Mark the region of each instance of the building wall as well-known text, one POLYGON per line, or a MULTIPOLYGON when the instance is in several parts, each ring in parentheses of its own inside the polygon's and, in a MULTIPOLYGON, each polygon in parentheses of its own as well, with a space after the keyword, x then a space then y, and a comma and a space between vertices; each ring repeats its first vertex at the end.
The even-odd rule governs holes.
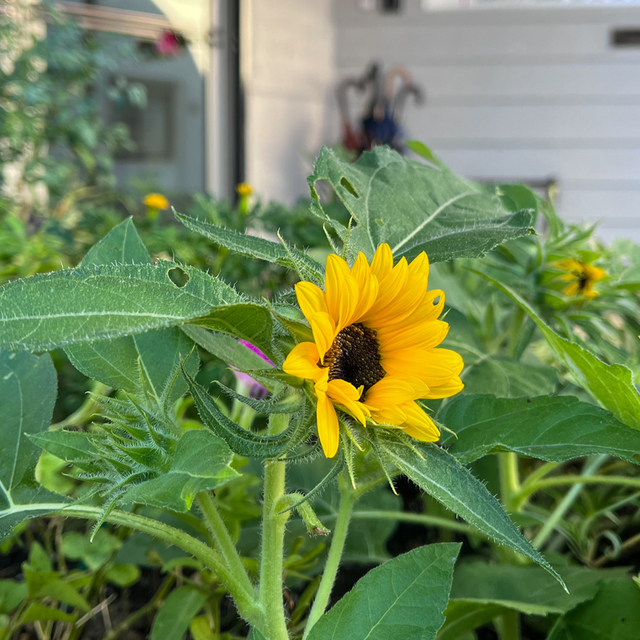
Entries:
POLYGON ((600 7, 480 9, 461 11, 424 12, 418 0, 406 0, 400 15, 384 15, 375 10, 375 3, 358 0, 340 0, 335 3, 337 77, 361 73, 370 61, 406 65, 427 94, 427 103, 420 108, 409 103, 406 110, 406 127, 410 136, 428 143, 454 170, 468 177, 482 180, 533 181, 558 180, 560 190, 558 209, 567 221, 601 221, 601 237, 631 236, 640 241, 640 48, 612 48, 609 35, 613 28, 640 27, 640 7, 600 7))
POLYGON ((241 6, 243 66, 242 73, 246 99, 246 178, 263 198, 291 203, 299 196, 309 194, 306 180, 321 145, 331 143, 337 134, 333 92, 336 77, 335 56, 335 30, 333 26, 333 1, 325 0, 245 0, 241 6))

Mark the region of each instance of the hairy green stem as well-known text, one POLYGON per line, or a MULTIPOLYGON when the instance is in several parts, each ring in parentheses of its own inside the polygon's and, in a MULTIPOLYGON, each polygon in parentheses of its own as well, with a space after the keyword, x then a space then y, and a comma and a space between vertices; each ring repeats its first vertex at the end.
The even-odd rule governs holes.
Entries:
MULTIPOLYGON (((147 534, 168 544, 174 545, 182 549, 200 561, 215 573, 234 600, 239 613, 247 622, 261 630, 265 629, 265 616, 263 610, 255 599, 253 591, 247 592, 242 583, 228 568, 223 558, 214 550, 206 544, 183 531, 146 517, 131 513, 118 510, 114 510, 107 515, 106 520, 114 524, 128 527, 147 534)), ((60 509, 60 505, 55 505, 52 510, 65 517, 73 517, 97 520, 103 516, 103 510, 97 507, 74 505, 60 509)), ((37 505, 41 507, 47 505, 37 505)))
POLYGON ((241 585, 246 592, 251 593, 255 591, 244 565, 238 553, 235 545, 210 493, 208 492, 202 492, 198 494, 196 499, 204 517, 204 521, 229 569, 241 585))
POLYGON ((276 507, 279 500, 285 493, 285 481, 286 463, 282 461, 271 461, 266 464, 264 474, 264 491, 261 558, 260 567, 260 603, 265 612, 269 640, 288 640, 289 636, 287 628, 283 602, 283 563, 285 526, 289 516, 290 512, 278 514, 276 507))
POLYGON ((320 584, 306 624, 303 640, 307 638, 312 628, 323 614, 328 604, 340 563, 348 531, 348 527, 355 498, 354 492, 347 487, 342 487, 339 509, 329 552, 320 584))
MULTIPOLYGON (((608 457, 607 455, 602 455, 588 459, 580 475, 581 481, 574 485, 554 510, 538 532, 532 543, 536 548, 540 548, 546 541, 557 525, 574 503, 583 489, 588 478, 604 464, 608 457)), ((564 478, 552 478, 550 479, 540 479, 534 487, 540 487, 543 483, 562 479, 564 478)), ((612 476, 601 476, 601 478, 616 478, 612 476)))

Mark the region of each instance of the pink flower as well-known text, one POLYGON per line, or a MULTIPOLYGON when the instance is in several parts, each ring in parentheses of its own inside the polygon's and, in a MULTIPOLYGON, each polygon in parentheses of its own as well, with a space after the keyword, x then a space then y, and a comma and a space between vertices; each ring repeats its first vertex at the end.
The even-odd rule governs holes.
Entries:
POLYGON ((186 43, 184 37, 173 31, 164 31, 158 40, 155 45, 156 51, 160 56, 167 57, 175 57, 179 56, 186 43))
MULTIPOLYGON (((257 382, 249 375, 239 371, 233 367, 231 367, 238 381, 243 384, 248 388, 249 396, 256 399, 262 399, 270 392, 264 386, 257 382)), ((273 362, 257 347, 248 341, 242 340, 238 340, 238 342, 248 348, 266 362, 271 367, 275 366, 273 362)))

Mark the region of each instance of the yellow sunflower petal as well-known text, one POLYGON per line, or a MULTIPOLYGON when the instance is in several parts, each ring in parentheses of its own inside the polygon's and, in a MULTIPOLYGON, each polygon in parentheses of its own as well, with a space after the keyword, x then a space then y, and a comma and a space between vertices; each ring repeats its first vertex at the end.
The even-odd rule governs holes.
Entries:
POLYGON ((428 277, 429 273, 429 261, 426 252, 421 252, 409 265, 409 274, 411 278, 418 275, 428 277))
POLYGON ((352 274, 359 286, 361 291, 364 287, 366 282, 371 275, 371 269, 364 253, 360 252, 351 270, 352 274))
POLYGON ((317 405, 317 423, 318 433, 324 454, 328 458, 333 458, 337 453, 339 441, 339 425, 337 415, 333 405, 325 393, 319 393, 317 405))
POLYGON ((347 264, 343 259, 332 253, 327 260, 325 279, 326 299, 329 315, 336 321, 338 331, 347 326, 358 303, 359 293, 358 285, 347 264))
POLYGON ((449 325, 445 322, 437 320, 415 325, 410 328, 403 327, 396 329, 394 324, 378 331, 378 338, 380 342, 380 352, 384 354, 393 352, 397 350, 406 348, 423 349, 432 349, 441 343, 445 338, 449 330, 449 325))
POLYGON ((290 375, 315 381, 322 375, 323 371, 318 365, 319 355, 316 344, 308 342, 304 342, 295 346, 283 363, 283 370, 290 375))
POLYGON ((574 296, 578 294, 580 290, 580 285, 578 281, 576 281, 564 288, 562 292, 567 296, 570 297, 574 296))
POLYGON ((388 244, 384 243, 378 247, 371 263, 371 273, 377 277, 378 281, 382 281, 391 271, 393 267, 393 255, 388 244))
POLYGON ((408 435, 418 440, 426 442, 434 442, 438 440, 440 436, 440 432, 432 420, 417 403, 413 402, 402 405, 402 409, 407 417, 406 422, 400 426, 408 435))
POLYGON ((439 385, 431 387, 428 393, 423 397, 426 399, 438 399, 450 397, 460 392, 464 387, 464 385, 459 377, 456 376, 439 385))
POLYGON ((352 384, 340 379, 330 380, 327 389, 327 396, 335 402, 343 406, 360 422, 364 425, 366 424, 366 418, 371 415, 369 409, 360 402, 360 393, 352 384))
POLYGON ((312 314, 319 313, 327 313, 328 311, 324 293, 319 287, 312 283, 308 282, 301 282, 295 285, 296 296, 300 307, 307 320, 312 314))
POLYGON ((408 349, 399 350, 387 356, 383 355, 381 363, 386 372, 393 375, 408 375, 417 377, 430 388, 444 384, 451 378, 459 375, 464 365, 460 355, 447 349, 436 348, 428 350, 408 349))
POLYGON ((595 282, 603 279, 606 275, 604 270, 594 265, 585 265, 584 269, 586 275, 591 281, 595 282))
POLYGON ((322 360, 324 356, 332 344, 337 332, 334 321, 328 313, 321 312, 312 314, 307 318, 311 326, 314 337, 314 341, 317 346, 320 359, 322 360))

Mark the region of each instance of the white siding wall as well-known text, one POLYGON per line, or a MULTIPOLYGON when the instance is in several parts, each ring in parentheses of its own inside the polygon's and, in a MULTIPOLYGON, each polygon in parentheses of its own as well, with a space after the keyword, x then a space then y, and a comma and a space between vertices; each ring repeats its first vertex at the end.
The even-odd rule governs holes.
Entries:
POLYGON ((390 16, 360 9, 357 0, 335 0, 337 75, 360 74, 371 60, 407 66, 428 94, 426 106, 416 107, 409 103, 406 112, 406 126, 411 136, 427 143, 455 170, 471 178, 491 180, 558 180, 560 188, 559 209, 566 221, 601 221, 600 236, 607 239, 617 235, 640 239, 640 48, 617 49, 610 46, 610 30, 621 27, 640 27, 640 8, 623 7, 486 9, 425 13, 417 0, 406 0, 402 14, 390 16))
POLYGON ((333 106, 333 93, 336 76, 332 0, 245 0, 242 5, 243 49, 243 77, 246 99, 246 147, 247 179, 262 197, 292 203, 299 195, 309 195, 306 179, 320 146, 333 141, 336 118, 333 106))

